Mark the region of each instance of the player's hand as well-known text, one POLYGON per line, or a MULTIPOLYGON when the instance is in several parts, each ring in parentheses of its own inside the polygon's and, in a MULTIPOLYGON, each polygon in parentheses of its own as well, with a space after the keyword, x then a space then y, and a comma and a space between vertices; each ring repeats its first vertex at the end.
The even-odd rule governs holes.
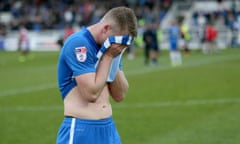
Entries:
POLYGON ((122 51, 122 50, 127 47, 129 46, 118 44, 113 44, 107 49, 108 50, 104 53, 109 56, 114 57, 118 56, 122 51))

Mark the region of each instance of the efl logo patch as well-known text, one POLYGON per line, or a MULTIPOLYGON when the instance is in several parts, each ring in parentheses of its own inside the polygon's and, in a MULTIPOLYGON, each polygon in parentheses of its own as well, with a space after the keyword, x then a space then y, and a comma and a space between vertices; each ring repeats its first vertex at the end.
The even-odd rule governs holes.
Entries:
POLYGON ((78 47, 76 48, 75 49, 75 53, 76 57, 79 62, 84 62, 87 58, 87 48, 85 47, 78 47))

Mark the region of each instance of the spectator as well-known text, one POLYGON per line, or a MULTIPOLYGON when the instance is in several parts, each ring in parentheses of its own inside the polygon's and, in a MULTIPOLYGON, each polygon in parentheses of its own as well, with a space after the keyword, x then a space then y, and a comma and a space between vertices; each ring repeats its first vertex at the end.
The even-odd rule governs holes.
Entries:
POLYGON ((209 22, 206 27, 205 34, 205 46, 203 48, 203 52, 204 54, 208 54, 212 53, 217 50, 216 41, 218 34, 218 33, 215 27, 209 22))

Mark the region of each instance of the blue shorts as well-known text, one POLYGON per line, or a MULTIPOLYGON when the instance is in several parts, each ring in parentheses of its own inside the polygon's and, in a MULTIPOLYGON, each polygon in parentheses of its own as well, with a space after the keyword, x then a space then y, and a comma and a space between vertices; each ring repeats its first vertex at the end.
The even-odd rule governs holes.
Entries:
POLYGON ((112 117, 106 118, 107 119, 95 120, 89 120, 76 118, 72 118, 64 117, 64 119, 58 132, 56 144, 121 144, 121 141, 112 117))
POLYGON ((176 42, 170 42, 170 50, 176 51, 178 48, 178 43, 176 42))

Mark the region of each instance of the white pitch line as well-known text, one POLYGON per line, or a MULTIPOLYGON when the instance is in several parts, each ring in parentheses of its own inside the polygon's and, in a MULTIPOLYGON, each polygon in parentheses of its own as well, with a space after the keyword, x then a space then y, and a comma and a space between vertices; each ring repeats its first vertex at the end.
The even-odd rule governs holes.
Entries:
MULTIPOLYGON (((1 97, 12 96, 18 94, 30 93, 31 92, 44 90, 52 88, 57 87, 57 83, 51 83, 49 84, 44 84, 36 86, 29 87, 23 88, 12 89, 0 92, 0 99, 1 97)), ((223 61, 230 60, 234 59, 239 58, 239 55, 229 55, 227 56, 217 57, 211 60, 205 59, 194 62, 188 63, 189 64, 185 64, 181 67, 189 67, 196 66, 200 65, 213 63, 223 61)), ((146 68, 138 69, 126 72, 126 75, 134 75, 145 74, 151 72, 157 71, 166 70, 172 69, 173 68, 169 66, 163 67, 158 66, 160 67, 146 68)))
POLYGON ((0 94, 0 98, 3 97, 14 95, 19 94, 29 93, 35 91, 39 91, 52 88, 57 87, 57 84, 55 83, 51 83, 47 84, 43 84, 41 85, 23 88, 19 89, 21 88, 17 89, 11 89, 6 91, 2 91, 0 94))
POLYGON ((114 107, 119 108, 142 108, 159 107, 164 107, 181 106, 188 106, 205 105, 222 104, 236 103, 240 103, 240 98, 229 98, 227 99, 217 99, 199 100, 195 100, 177 101, 159 102, 155 102, 149 103, 151 102, 146 103, 142 103, 124 104, 119 104, 114 107))
MULTIPOLYGON (((169 107, 173 107, 192 106, 198 106, 203 105, 201 106, 210 105, 215 105, 234 104, 239 104, 240 102, 240 98, 223 98, 221 99, 214 99, 196 100, 178 101, 174 101, 156 102, 150 102, 144 103, 146 102, 134 103, 125 103, 113 104, 113 110, 114 108, 118 109, 133 108, 150 108, 169 107)), ((62 106, 58 105, 54 106, 26 106, 8 107, 0 107, 0 111, 56 111, 63 110, 63 104, 62 106)))

